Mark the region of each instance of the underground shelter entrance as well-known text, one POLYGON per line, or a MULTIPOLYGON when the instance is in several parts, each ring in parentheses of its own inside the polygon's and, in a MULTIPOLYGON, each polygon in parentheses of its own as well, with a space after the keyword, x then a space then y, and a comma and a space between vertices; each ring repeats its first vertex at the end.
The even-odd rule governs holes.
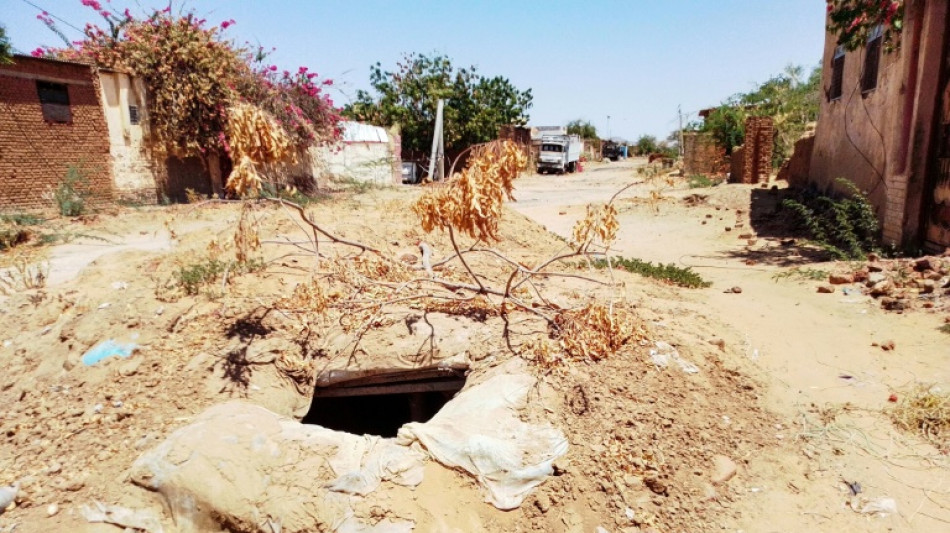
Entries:
POLYGON ((407 422, 427 422, 466 384, 465 371, 461 369, 445 368, 429 368, 429 369, 387 372, 336 381, 331 384, 316 385, 310 409, 302 423, 319 425, 331 429, 360 435, 365 434, 387 437, 395 437, 399 428, 407 422))

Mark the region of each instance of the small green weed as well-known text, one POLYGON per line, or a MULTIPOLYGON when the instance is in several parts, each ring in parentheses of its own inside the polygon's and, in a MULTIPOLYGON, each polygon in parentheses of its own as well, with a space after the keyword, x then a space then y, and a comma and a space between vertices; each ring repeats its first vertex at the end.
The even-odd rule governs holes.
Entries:
POLYGON ((32 214, 22 213, 15 213, 11 214, 6 214, 0 215, 0 223, 6 223, 19 226, 25 226, 38 225, 44 222, 44 219, 32 214))
POLYGON ((950 334, 950 322, 946 324, 942 325, 938 330, 944 333, 949 334, 950 334))
POLYGON ((32 232, 27 229, 11 226, 9 227, 0 227, 0 251, 13 248, 14 247, 28 242, 32 236, 32 232))
POLYGON ((43 220, 34 215, 16 213, 0 215, 0 251, 10 249, 16 246, 24 244, 32 240, 35 236, 36 232, 32 229, 23 226, 31 226, 40 224, 43 220))
POLYGON ((386 188, 384 186, 372 181, 367 181, 359 180, 350 176, 340 176, 333 178, 333 183, 340 186, 347 191, 357 194, 364 194, 370 191, 386 188))
POLYGON ((187 295, 197 295, 203 287, 217 281, 226 273, 237 275, 262 270, 265 265, 262 259, 252 259, 244 263, 233 261, 223 261, 216 259, 210 258, 203 261, 179 267, 174 276, 178 284, 187 295))
POLYGON ((719 185, 722 181, 700 174, 689 176, 688 181, 688 186, 690 189, 697 188, 707 188, 719 185))
POLYGON ((864 259, 867 253, 877 250, 880 225, 868 197, 849 181, 839 178, 838 182, 848 190, 848 194, 838 199, 811 192, 806 192, 796 199, 787 199, 782 202, 782 207, 792 213, 796 223, 807 232, 816 245, 824 249, 837 259, 864 259))
POLYGON ((328 199, 330 196, 324 193, 319 192, 307 193, 302 192, 295 187, 289 188, 276 187, 271 184, 265 183, 261 191, 261 197, 266 198, 282 199, 302 206, 306 206, 322 202, 328 199))
MULTIPOLYGON (((655 265, 651 262, 633 258, 618 257, 611 258, 611 264, 619 268, 644 276, 668 282, 678 286, 689 288, 703 288, 711 286, 711 282, 703 280, 701 276, 693 271, 689 267, 683 268, 671 263, 667 265, 659 263, 655 265)), ((599 258, 592 263, 595 268, 603 269, 608 267, 608 260, 599 258)))
POLYGON ((830 272, 820 269, 796 267, 792 269, 777 273, 772 276, 773 281, 778 281, 784 279, 790 279, 795 278, 801 280, 808 280, 819 281, 827 279, 830 272))

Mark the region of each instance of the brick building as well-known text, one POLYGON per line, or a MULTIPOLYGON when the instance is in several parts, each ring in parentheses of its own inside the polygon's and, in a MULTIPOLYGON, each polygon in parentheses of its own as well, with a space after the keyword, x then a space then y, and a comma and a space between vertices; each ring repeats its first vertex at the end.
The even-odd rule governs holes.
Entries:
POLYGON ((80 167, 85 174, 90 203, 112 202, 114 196, 108 130, 100 98, 99 79, 89 66, 65 62, 16 55, 14 64, 0 66, 0 211, 49 209, 53 206, 51 195, 63 180, 70 166, 80 167))
POLYGON ((882 53, 882 37, 879 32, 872 33, 864 47, 850 53, 837 45, 835 35, 827 34, 824 50, 822 80, 823 95, 808 175, 809 182, 825 190, 837 189, 836 178, 845 177, 867 193, 882 223, 884 241, 890 244, 939 251, 950 246, 950 41, 946 37, 950 16, 947 1, 907 0, 900 50, 891 54, 882 53))

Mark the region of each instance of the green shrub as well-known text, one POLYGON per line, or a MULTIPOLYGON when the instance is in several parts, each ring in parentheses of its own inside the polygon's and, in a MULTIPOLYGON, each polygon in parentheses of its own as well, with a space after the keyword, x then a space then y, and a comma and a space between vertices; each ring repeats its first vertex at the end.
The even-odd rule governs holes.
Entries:
POLYGON ((84 172, 80 167, 74 166, 70 166, 63 180, 56 189, 53 194, 53 199, 61 215, 70 217, 82 215, 85 210, 85 199, 88 193, 84 190, 88 182, 84 172))
MULTIPOLYGON (((611 258, 610 264, 636 274, 668 282, 678 286, 689 288, 703 288, 711 286, 711 282, 703 280, 701 276, 693 271, 689 267, 683 268, 672 264, 664 265, 659 262, 655 265, 651 262, 633 258, 619 257, 611 258)), ((598 259, 592 263, 595 268, 608 268, 608 261, 604 259, 598 259)))
POLYGON ((867 253, 877 250, 880 226, 874 210, 867 197, 851 182, 844 179, 837 179, 849 192, 838 199, 808 191, 796 198, 783 200, 781 206, 792 214, 795 223, 808 234, 811 240, 840 260, 854 259, 859 260, 864 259, 867 253))

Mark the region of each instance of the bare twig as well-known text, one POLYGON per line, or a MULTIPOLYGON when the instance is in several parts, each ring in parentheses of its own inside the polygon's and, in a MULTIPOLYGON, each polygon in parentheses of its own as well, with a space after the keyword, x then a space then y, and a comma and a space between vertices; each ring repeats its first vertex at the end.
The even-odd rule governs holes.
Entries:
POLYGON ((454 236, 454 232, 453 227, 449 226, 447 227, 450 240, 458 258, 478 286, 481 292, 485 292, 485 288, 481 281, 464 259, 463 255, 459 249, 454 236))
POLYGON ((273 202, 295 209, 300 215, 301 219, 309 225, 315 231, 323 235, 332 242, 337 244, 341 244, 357 248, 363 251, 367 251, 372 252, 385 259, 394 262, 395 260, 390 259, 380 250, 362 243, 341 238, 325 230, 310 218, 303 207, 296 203, 287 201, 281 198, 268 198, 267 200, 273 202))

